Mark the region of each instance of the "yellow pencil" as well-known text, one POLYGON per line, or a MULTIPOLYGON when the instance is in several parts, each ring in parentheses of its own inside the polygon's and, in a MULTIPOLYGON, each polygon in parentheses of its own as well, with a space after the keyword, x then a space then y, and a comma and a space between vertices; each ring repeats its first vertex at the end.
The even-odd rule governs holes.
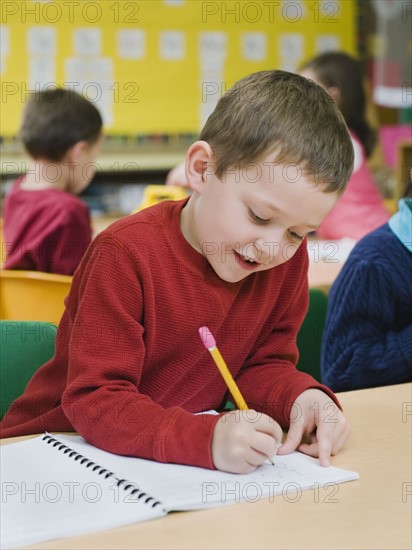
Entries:
MULTIPOLYGON (((199 334, 204 346, 208 349, 226 384, 237 406, 241 410, 248 410, 249 408, 242 395, 221 354, 216 345, 216 341, 211 332, 207 327, 201 327, 199 330, 199 334)), ((274 465, 273 459, 269 457, 269 461, 274 465)))

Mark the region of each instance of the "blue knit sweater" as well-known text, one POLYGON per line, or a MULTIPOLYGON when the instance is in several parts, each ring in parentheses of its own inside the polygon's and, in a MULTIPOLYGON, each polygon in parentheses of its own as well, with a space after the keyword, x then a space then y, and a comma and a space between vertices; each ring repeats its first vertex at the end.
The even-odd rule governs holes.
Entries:
POLYGON ((323 339, 321 361, 322 382, 335 391, 342 391, 386 385, 412 381, 412 254, 400 241, 386 224, 358 242, 343 267, 341 272, 330 290, 328 314, 323 339))

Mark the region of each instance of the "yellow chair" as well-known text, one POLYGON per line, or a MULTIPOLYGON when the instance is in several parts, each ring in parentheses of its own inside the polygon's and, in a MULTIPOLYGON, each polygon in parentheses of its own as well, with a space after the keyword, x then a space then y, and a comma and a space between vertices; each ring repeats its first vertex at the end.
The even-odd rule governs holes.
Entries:
POLYGON ((164 200, 180 200, 185 198, 188 194, 186 190, 182 187, 175 185, 147 185, 144 190, 142 200, 140 204, 132 213, 135 213, 143 209, 156 204, 164 200))
POLYGON ((9 320, 41 321, 58 324, 64 310, 64 300, 69 292, 72 280, 71 276, 53 274, 34 271, 12 270, 0 270, 0 319, 9 320))

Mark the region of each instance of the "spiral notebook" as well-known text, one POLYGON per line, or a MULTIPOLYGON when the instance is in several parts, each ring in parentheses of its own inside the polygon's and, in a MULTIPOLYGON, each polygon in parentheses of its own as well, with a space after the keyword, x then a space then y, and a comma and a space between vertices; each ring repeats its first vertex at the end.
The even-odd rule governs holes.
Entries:
POLYGON ((360 476, 355 472, 334 467, 322 468, 316 460, 299 453, 275 458, 275 466, 264 464, 251 474, 238 475, 188 466, 162 463, 137 458, 115 455, 95 448, 79 436, 46 435, 1 447, 1 549, 14 548, 49 540, 85 534, 162 517, 169 512, 199 509, 244 501, 255 502, 262 498, 274 499, 278 495, 289 496, 297 491, 353 480, 360 476))

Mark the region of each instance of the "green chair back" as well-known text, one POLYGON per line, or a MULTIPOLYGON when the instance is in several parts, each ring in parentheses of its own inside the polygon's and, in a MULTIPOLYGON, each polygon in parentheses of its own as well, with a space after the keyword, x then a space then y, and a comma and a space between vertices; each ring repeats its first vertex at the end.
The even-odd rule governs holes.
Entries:
POLYGON ((54 355, 57 326, 51 323, 32 321, 9 321, 1 320, 0 325, 1 332, 0 337, 0 418, 3 418, 13 401, 22 394, 29 380, 39 367, 49 360, 54 355))
POLYGON ((328 302, 328 297, 322 290, 312 287, 309 291, 309 306, 308 311, 297 337, 297 344, 299 351, 299 360, 297 364, 298 369, 309 374, 321 383, 320 362, 322 339, 326 318, 328 302))

